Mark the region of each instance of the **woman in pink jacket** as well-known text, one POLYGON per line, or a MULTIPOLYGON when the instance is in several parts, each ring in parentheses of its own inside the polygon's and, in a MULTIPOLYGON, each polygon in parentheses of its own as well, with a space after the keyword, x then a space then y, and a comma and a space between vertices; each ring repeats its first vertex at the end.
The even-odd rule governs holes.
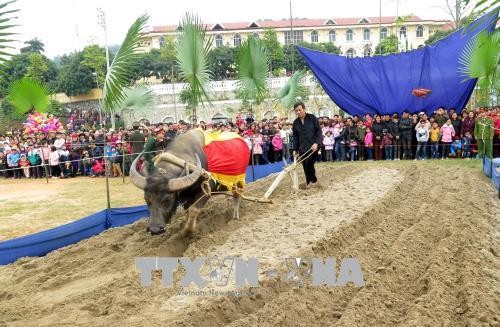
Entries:
POLYGON ((253 137, 253 151, 254 163, 259 166, 263 152, 263 150, 262 146, 264 141, 263 140, 262 136, 259 131, 260 130, 255 130, 255 133, 253 137))
POLYGON ((274 151, 274 161, 276 162, 281 161, 283 145, 283 139, 282 139, 280 131, 278 130, 272 139, 272 143, 271 141, 274 151))
POLYGON ((366 132, 364 140, 364 145, 367 153, 368 159, 369 160, 373 160, 373 134, 370 127, 366 127, 366 132))
POLYGON ((442 160, 447 159, 448 159, 448 155, 450 150, 450 146, 453 141, 453 139, 455 135, 455 131, 450 119, 448 119, 445 124, 441 127, 441 133, 442 137, 441 138, 443 152, 442 150, 442 160))

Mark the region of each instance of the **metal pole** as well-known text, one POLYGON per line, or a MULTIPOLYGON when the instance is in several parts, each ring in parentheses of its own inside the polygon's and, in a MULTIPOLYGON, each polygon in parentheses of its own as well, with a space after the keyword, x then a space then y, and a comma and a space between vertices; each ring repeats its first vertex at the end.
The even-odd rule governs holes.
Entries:
POLYGON ((251 155, 252 173, 252 182, 255 181, 255 177, 254 162, 254 138, 252 135, 251 140, 252 144, 251 155))
POLYGON ((111 167, 109 167, 109 163, 107 153, 104 154, 105 162, 105 167, 106 167, 105 171, 106 185, 107 203, 107 208, 109 211, 110 207, 110 201, 109 182, 109 174, 111 167))
POLYGON ((289 5, 290 7, 290 23, 291 49, 291 57, 292 71, 292 75, 294 72, 294 50, 293 46, 294 44, 293 25, 292 9, 292 5, 291 0, 290 1, 289 5))
POLYGON ((125 150, 123 146, 122 147, 122 181, 124 185, 125 183, 125 150))
POLYGON ((382 42, 381 33, 381 22, 382 12, 382 8, 381 3, 382 5, 382 0, 379 0, 379 55, 383 54, 382 53, 382 49, 381 40, 382 42))
POLYGON ((46 181, 48 185, 49 182, 48 175, 48 169, 46 163, 45 165, 45 161, 42 148, 40 148, 40 152, 42 160, 42 164, 44 168, 46 177, 46 181))

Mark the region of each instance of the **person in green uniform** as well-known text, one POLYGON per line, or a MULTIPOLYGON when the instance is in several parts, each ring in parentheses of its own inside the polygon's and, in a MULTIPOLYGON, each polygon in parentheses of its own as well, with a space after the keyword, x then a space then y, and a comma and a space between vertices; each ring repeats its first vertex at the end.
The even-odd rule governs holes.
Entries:
POLYGON ((144 152, 145 162, 147 162, 148 169, 148 173, 152 173, 154 169, 154 167, 153 158, 159 153, 155 152, 157 151, 160 144, 163 144, 164 138, 164 133, 163 129, 155 131, 157 135, 148 137, 144 147, 144 152))
POLYGON ((494 127, 493 119, 487 116, 486 112, 481 111, 478 117, 475 122, 474 135, 477 141, 478 147, 478 153, 481 158, 486 154, 491 159, 493 155, 492 151, 492 147, 494 132, 494 127))

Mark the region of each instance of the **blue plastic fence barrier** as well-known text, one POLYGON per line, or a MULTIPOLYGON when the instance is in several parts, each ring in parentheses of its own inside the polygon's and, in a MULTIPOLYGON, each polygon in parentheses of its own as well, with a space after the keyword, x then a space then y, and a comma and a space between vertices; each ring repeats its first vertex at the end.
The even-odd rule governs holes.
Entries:
MULTIPOLYGON (((42 256, 52 251, 78 242, 82 240, 99 234, 109 228, 117 227, 126 225, 148 216, 147 206, 143 205, 139 206, 122 208, 113 208, 109 210, 103 210, 71 223, 66 224, 52 229, 6 241, 0 243, 0 265, 5 265, 13 262, 22 257, 42 256)), ((282 170, 284 166, 283 162, 257 166, 247 168, 246 177, 246 182, 249 183, 274 173, 282 170)))

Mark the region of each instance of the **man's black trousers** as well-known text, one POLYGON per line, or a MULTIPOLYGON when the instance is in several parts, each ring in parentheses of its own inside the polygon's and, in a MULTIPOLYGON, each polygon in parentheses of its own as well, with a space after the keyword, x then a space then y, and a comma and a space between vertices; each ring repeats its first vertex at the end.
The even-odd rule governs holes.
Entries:
MULTIPOLYGON (((312 153, 307 159, 302 162, 303 167, 306 179, 306 185, 310 183, 316 183, 317 179, 315 173, 315 169, 314 165, 316 161, 317 156, 317 152, 312 153)), ((301 157, 304 153, 300 153, 301 157)))

